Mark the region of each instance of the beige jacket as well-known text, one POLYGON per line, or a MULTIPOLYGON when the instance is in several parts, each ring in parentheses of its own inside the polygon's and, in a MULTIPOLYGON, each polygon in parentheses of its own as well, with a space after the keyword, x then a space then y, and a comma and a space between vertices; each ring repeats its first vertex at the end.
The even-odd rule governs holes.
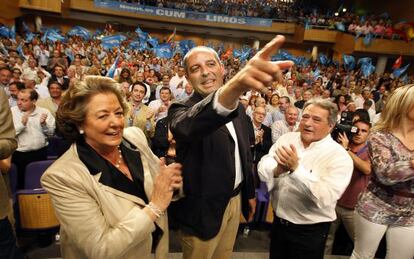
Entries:
MULTIPOLYGON (((94 175, 90 174, 86 166, 82 163, 77 154, 76 145, 72 145, 66 153, 47 169, 41 180, 43 187, 50 193, 57 217, 61 224, 61 249, 63 258, 97 258, 101 259, 120 258, 151 258, 152 233, 155 229, 155 225, 146 213, 142 211, 145 205, 143 200, 135 196, 125 193, 99 183, 100 173, 94 175)), ((144 172, 144 187, 149 200, 153 189, 153 181, 159 169, 159 160, 150 150, 145 136, 142 131, 135 127, 131 127, 124 130, 124 137, 136 146, 141 155, 144 172)), ((156 250, 156 258, 167 258, 168 248, 168 224, 166 215, 162 217, 155 222, 165 232, 156 250)))
MULTIPOLYGON (((15 131, 7 96, 3 88, 0 86, 0 160, 4 159, 10 156, 14 151, 17 147, 17 142, 15 138, 15 131)), ((0 219, 4 219, 8 214, 10 209, 9 200, 9 190, 7 178, 7 175, 0 171, 0 219)))
POLYGON ((36 106, 44 108, 50 111, 50 113, 54 116, 52 117, 56 117, 56 113, 57 107, 55 103, 53 102, 51 97, 47 97, 47 98, 40 99, 36 102, 36 106))

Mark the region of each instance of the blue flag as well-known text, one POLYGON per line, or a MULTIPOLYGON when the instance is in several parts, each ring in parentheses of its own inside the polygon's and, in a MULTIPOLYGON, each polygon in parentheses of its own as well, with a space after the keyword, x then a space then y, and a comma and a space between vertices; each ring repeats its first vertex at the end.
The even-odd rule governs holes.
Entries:
POLYGON ((15 26, 13 25, 10 30, 10 35, 8 36, 12 39, 15 39, 16 37, 16 35, 15 26))
POLYGON ((365 63, 361 66, 361 70, 364 77, 368 78, 375 70, 375 66, 374 66, 370 63, 365 63))
POLYGON ((26 33, 32 32, 31 31, 29 27, 26 23, 26 22, 23 21, 22 23, 23 31, 26 33))
POLYGON ((35 34, 31 32, 27 32, 29 33, 26 33, 26 36, 25 41, 28 42, 32 41, 35 36, 35 34))
POLYGON ((100 36, 104 33, 101 29, 97 29, 93 34, 92 38, 93 37, 95 39, 100 36))
POLYGON ((106 75, 108 77, 114 78, 115 72, 119 61, 120 55, 119 53, 114 62, 109 69, 106 75))
POLYGON ((154 48, 159 45, 158 39, 156 38, 149 38, 148 40, 147 38, 147 43, 151 45, 152 47, 153 48, 154 48))
POLYGON ((0 29, 0 36, 7 38, 11 37, 10 36, 10 32, 9 28, 8 28, 5 26, 1 26, 0 29))
POLYGON ((337 22, 336 24, 335 22, 335 26, 337 30, 344 32, 346 31, 345 25, 341 22, 337 22))
POLYGON ((188 51, 196 46, 197 45, 193 42, 195 41, 189 40, 183 40, 178 43, 179 47, 182 51, 182 54, 185 55, 188 51))
POLYGON ((60 41, 64 41, 65 39, 65 38, 58 30, 54 28, 50 28, 45 31, 44 34, 41 39, 44 43, 48 40, 52 41, 53 42, 60 41))
POLYGON ((353 70, 355 67, 355 59, 354 57, 350 55, 345 55, 344 53, 343 58, 344 64, 344 68, 348 71, 353 70))
POLYGON ((119 47, 123 41, 124 41, 128 38, 126 36, 122 35, 114 35, 112 36, 108 36, 104 37, 101 39, 103 48, 106 49, 110 49, 115 47, 119 47))
POLYGON ((320 64, 325 66, 329 64, 329 60, 327 56, 324 54, 320 53, 318 57, 319 62, 320 64))
POLYGON ((138 26, 137 29, 135 31, 137 34, 140 41, 147 41, 148 37, 148 33, 143 32, 138 26))
POLYGON ((360 66, 364 65, 365 64, 372 64, 372 59, 369 57, 366 57, 358 59, 357 65, 360 66))
POLYGON ((90 31, 85 28, 81 26, 74 26, 67 34, 67 35, 72 36, 78 36, 84 39, 85 40, 89 40, 91 36, 90 31))
POLYGON ((367 47, 371 45, 373 38, 373 34, 371 33, 367 33, 369 34, 366 34, 363 40, 364 45, 367 47))
POLYGON ((22 48, 23 46, 23 44, 21 43, 17 46, 16 50, 19 55, 19 56, 24 57, 24 53, 22 48))
POLYGON ((165 58, 169 59, 172 58, 173 54, 173 51, 170 44, 168 43, 164 43, 159 45, 153 49, 156 56, 160 58, 165 58))
POLYGON ((393 74, 395 78, 399 78, 402 75, 407 71, 409 66, 411 65, 409 64, 407 64, 407 65, 401 68, 398 68, 393 71, 393 74))

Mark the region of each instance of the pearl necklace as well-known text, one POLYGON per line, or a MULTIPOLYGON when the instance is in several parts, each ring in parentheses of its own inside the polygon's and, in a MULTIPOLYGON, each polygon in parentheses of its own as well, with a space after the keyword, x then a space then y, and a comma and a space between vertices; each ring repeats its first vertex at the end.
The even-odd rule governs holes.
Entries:
POLYGON ((122 153, 120 148, 118 145, 117 149, 118 147, 119 156, 117 162, 115 163, 115 167, 118 168, 119 168, 122 162, 122 153))

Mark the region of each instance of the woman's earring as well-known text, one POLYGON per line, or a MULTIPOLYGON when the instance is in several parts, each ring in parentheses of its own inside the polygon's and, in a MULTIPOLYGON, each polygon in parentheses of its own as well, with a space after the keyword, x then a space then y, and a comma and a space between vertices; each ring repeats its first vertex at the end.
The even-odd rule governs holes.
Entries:
POLYGON ((84 130, 80 129, 79 132, 79 134, 83 135, 84 134, 84 130))

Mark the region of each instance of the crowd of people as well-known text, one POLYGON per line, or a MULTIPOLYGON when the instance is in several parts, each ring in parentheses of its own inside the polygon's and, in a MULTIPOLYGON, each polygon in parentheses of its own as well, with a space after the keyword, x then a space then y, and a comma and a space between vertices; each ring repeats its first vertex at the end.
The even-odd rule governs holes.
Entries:
POLYGON ((393 28, 394 24, 387 13, 379 14, 374 14, 358 15, 351 10, 343 9, 342 7, 338 10, 327 10, 314 6, 310 6, 300 1, 271 1, 273 0, 261 1, 233 0, 218 0, 200 1, 196 0, 180 1, 167 1, 163 0, 153 1, 123 0, 123 2, 135 3, 144 5, 155 6, 162 8, 171 8, 189 11, 204 12, 233 16, 246 17, 257 17, 285 21, 299 22, 306 25, 306 28, 316 27, 345 31, 357 35, 364 35, 371 34, 377 38, 398 39, 404 36, 397 34, 393 28))
POLYGON ((256 17, 281 20, 291 18, 293 19, 294 15, 293 1, 275 1, 271 0, 261 1, 255 0, 251 1, 245 0, 213 0, 203 1, 197 0, 177 1, 179 0, 171 1, 160 0, 152 1, 126 0, 121 0, 122 2, 135 3, 143 5, 156 6, 162 8, 169 8, 189 11, 204 12, 231 16, 248 17, 256 17))
POLYGON ((341 66, 332 65, 324 66, 316 62, 303 66, 296 66, 290 61, 270 63, 271 57, 283 42, 283 37, 277 37, 249 60, 243 62, 231 56, 221 59, 213 49, 198 46, 185 55, 178 53, 170 59, 157 57, 151 50, 133 50, 122 44, 120 48, 109 50, 104 48, 98 39, 87 41, 70 36, 67 42, 42 42, 39 37, 21 45, 23 39, 1 38, 0 75, 0 91, 5 92, 17 142, 17 148, 13 155, 8 151, 1 157, 6 165, 12 161, 18 167, 18 188, 24 188, 24 166, 33 161, 45 160, 49 136, 63 136, 75 144, 44 176, 43 185, 52 196, 61 225, 66 258, 81 254, 87 257, 127 256, 132 258, 137 253, 150 254, 152 244, 159 244, 157 252, 165 255, 167 230, 164 212, 177 192, 184 191, 185 197, 170 205, 170 210, 183 233, 181 237, 185 258, 198 258, 202 254, 228 257, 234 244, 240 212, 250 221, 255 211, 254 188, 265 182, 272 197, 275 216, 272 235, 271 256, 295 259, 305 254, 320 258, 325 248, 325 238, 330 230, 330 224, 343 207, 360 215, 355 221, 362 226, 347 232, 356 243, 355 259, 374 254, 379 241, 368 245, 370 230, 360 233, 365 228, 375 229, 380 236, 392 231, 392 240, 389 244, 393 258, 408 258, 414 254, 399 239, 412 240, 413 217, 413 168, 411 135, 413 120, 413 75, 405 82, 388 72, 365 77, 359 69, 349 71, 341 66), (341 131, 332 139, 329 132, 336 130, 336 122, 359 129, 350 135, 341 131), (310 236, 297 241, 298 226, 305 226, 310 236), (116 189, 115 194, 97 186, 96 179, 104 185, 116 189), (368 138, 371 125, 379 131, 368 138), (160 166, 154 154, 165 159, 160 166), (132 161, 138 156, 141 161, 137 167, 132 161), (299 250, 294 242, 306 244, 299 250), (111 74, 112 79, 102 77, 111 74))

